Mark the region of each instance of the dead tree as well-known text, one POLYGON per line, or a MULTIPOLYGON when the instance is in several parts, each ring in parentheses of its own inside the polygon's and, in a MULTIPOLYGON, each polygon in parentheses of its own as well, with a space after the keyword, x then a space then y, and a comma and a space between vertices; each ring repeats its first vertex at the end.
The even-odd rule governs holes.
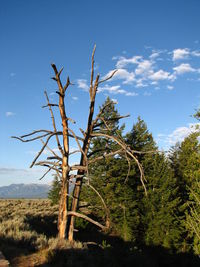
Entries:
POLYGON ((141 152, 131 150, 120 136, 113 136, 109 134, 109 120, 117 121, 128 116, 118 116, 118 117, 106 120, 102 115, 106 106, 95 116, 95 100, 99 84, 107 81, 113 77, 117 70, 113 71, 111 75, 101 80, 99 73, 94 79, 94 61, 95 47, 93 48, 89 92, 90 101, 89 112, 86 130, 80 129, 82 136, 78 136, 69 126, 69 123, 76 123, 66 115, 65 95, 68 88, 71 84, 69 77, 64 85, 61 80, 62 67, 58 72, 56 65, 52 64, 53 71, 55 76, 52 78, 57 84, 58 89, 56 92, 59 98, 58 104, 50 103, 46 90, 45 93, 47 104, 42 108, 49 108, 51 115, 53 130, 40 129, 19 137, 12 137, 24 142, 29 142, 41 139, 42 147, 33 161, 30 167, 37 166, 42 166, 48 169, 40 179, 44 178, 50 171, 55 171, 61 182, 58 221, 58 237, 62 239, 67 237, 69 241, 73 241, 73 237, 75 221, 75 217, 80 217, 94 224, 103 230, 108 229, 110 225, 109 210, 104 200, 98 191, 90 184, 89 165, 105 157, 112 157, 117 154, 124 156, 127 160, 128 164, 128 168, 127 179, 130 171, 130 161, 131 159, 135 161, 140 171, 140 178, 146 194, 145 179, 142 167, 137 158, 136 154, 141 152), (78 208, 82 185, 85 180, 87 181, 87 185, 94 191, 101 200, 106 214, 106 223, 103 225, 84 214, 78 213, 78 208), (113 141, 119 146, 116 150, 104 155, 105 150, 102 147, 102 155, 92 159, 90 159, 89 150, 92 138, 102 138, 113 141), (62 130, 58 132, 52 107, 58 107, 62 124, 62 130), (69 159, 72 153, 80 153, 80 164, 70 166, 69 159), (57 153, 48 146, 49 141, 54 137, 60 154, 57 153), (45 149, 47 148, 52 155, 45 160, 37 161, 45 149), (71 153, 69 148, 70 142, 70 138, 74 139, 79 149, 71 153), (69 195, 69 183, 75 184, 72 195, 69 195), (99 127, 104 124, 106 131, 102 132, 99 127), (69 197, 72 197, 71 207, 69 207, 69 197), (76 170, 76 175, 71 172, 76 170), (62 138, 62 142, 60 141, 60 137, 62 138))

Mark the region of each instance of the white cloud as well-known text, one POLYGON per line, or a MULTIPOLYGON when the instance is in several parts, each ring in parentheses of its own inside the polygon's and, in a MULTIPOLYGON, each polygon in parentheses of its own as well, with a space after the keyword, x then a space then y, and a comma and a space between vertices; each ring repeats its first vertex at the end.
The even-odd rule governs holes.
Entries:
POLYGON ((200 51, 192 51, 191 53, 193 56, 200 57, 200 51))
POLYGON ((137 75, 141 75, 146 76, 152 74, 153 72, 152 68, 153 62, 149 60, 143 60, 143 61, 138 63, 138 67, 135 70, 135 74, 137 75))
POLYGON ((138 96, 138 93, 134 92, 126 92, 125 95, 128 96, 138 96))
MULTIPOLYGON (((108 81, 111 81, 115 79, 119 79, 124 80, 123 83, 126 84, 132 83, 135 79, 135 75, 134 72, 130 72, 125 69, 122 68, 118 69, 117 68, 117 72, 114 75, 112 79, 108 81)), ((114 70, 112 70, 108 72, 103 78, 104 80, 107 76, 108 77, 112 74, 114 70)))
POLYGON ((187 48, 182 49, 178 48, 180 49, 176 49, 172 51, 173 56, 172 60, 173 58, 173 61, 185 59, 187 59, 189 56, 200 57, 200 51, 198 50, 194 50, 192 51, 191 49, 187 48))
POLYGON ((162 145, 163 143, 165 147, 168 148, 171 146, 175 145, 178 142, 182 142, 186 137, 192 133, 197 131, 198 129, 196 128, 200 127, 200 123, 191 123, 186 126, 176 128, 172 133, 168 134, 158 134, 157 137, 157 141, 162 145))
POLYGON ((144 84, 144 79, 138 79, 136 82, 136 88, 141 88, 149 86, 145 83, 144 84))
POLYGON ((186 63, 183 63, 178 66, 173 68, 177 75, 178 74, 182 74, 190 72, 194 72, 195 70, 196 69, 192 68, 190 64, 186 63))
POLYGON ((157 85, 158 83, 158 81, 152 81, 151 84, 153 85, 157 85))
POLYGON ((152 74, 151 74, 149 78, 152 80, 156 81, 163 80, 171 80, 172 78, 172 77, 169 72, 163 71, 161 68, 159 71, 155 72, 152 74))
POLYGON ((184 59, 188 57, 190 53, 190 50, 187 48, 182 49, 178 48, 178 49, 173 50, 173 61, 184 59))
MULTIPOLYGON (((165 83, 168 81, 173 82, 177 79, 181 77, 178 76, 185 73, 200 73, 200 68, 194 68, 188 63, 177 64, 176 66, 170 66, 168 61, 172 61, 173 60, 176 64, 177 60, 191 58, 194 56, 200 57, 200 50, 192 50, 188 48, 181 48, 175 49, 171 52, 167 52, 167 50, 156 50, 151 48, 150 55, 145 58, 145 57, 141 55, 137 55, 130 57, 121 56, 113 57, 113 59, 117 61, 116 64, 118 70, 114 76, 109 82, 115 80, 122 80, 122 84, 133 85, 137 88, 143 88, 149 86, 155 86, 159 87, 161 83, 165 83), (159 66, 161 64, 159 59, 165 60, 171 68, 166 70, 159 66), (172 58, 168 59, 168 54, 172 54, 172 57, 172 58), (162 58, 160 58, 160 53, 164 54, 162 58)), ((168 85, 164 85, 170 90, 174 89, 172 85, 168 85)), ((105 78, 112 74, 113 70, 110 70, 104 78, 105 78)), ((120 93, 119 89, 117 93, 120 93)), ((125 94, 123 91, 120 92, 125 94)))
POLYGON ((157 58, 159 57, 161 53, 164 53, 168 51, 166 50, 152 50, 152 54, 148 57, 152 60, 156 59, 157 60, 163 60, 161 58, 157 58))
POLYGON ((168 84, 167 89, 172 90, 174 89, 174 86, 169 85, 168 84))
POLYGON ((150 59, 154 59, 158 57, 160 54, 159 52, 153 52, 149 57, 150 59))
POLYGON ((78 101, 78 97, 74 96, 72 96, 72 99, 76 101, 77 99, 78 101))
POLYGON ((16 114, 10 111, 7 111, 5 115, 7 116, 5 117, 10 117, 16 115, 16 114))
POLYGON ((85 79, 79 79, 77 80, 78 88, 84 89, 82 90, 87 91, 89 90, 89 86, 87 84, 87 80, 85 79))
POLYGON ((118 59, 117 64, 116 62, 116 67, 118 68, 122 68, 128 65, 129 64, 138 64, 139 62, 142 58, 142 56, 133 56, 132 58, 118 57, 113 57, 113 59, 118 59))
POLYGON ((189 127, 179 127, 172 132, 172 133, 168 135, 168 138, 169 144, 173 145, 177 143, 178 142, 182 142, 186 136, 187 137, 190 134, 197 131, 197 127, 200 126, 200 123, 192 123, 187 126, 189 127))
POLYGON ((137 96, 138 94, 134 92, 129 92, 125 90, 120 88, 120 85, 108 86, 110 85, 106 85, 102 87, 100 87, 98 88, 98 92, 104 92, 106 91, 110 93, 111 94, 122 94, 126 96, 137 96))

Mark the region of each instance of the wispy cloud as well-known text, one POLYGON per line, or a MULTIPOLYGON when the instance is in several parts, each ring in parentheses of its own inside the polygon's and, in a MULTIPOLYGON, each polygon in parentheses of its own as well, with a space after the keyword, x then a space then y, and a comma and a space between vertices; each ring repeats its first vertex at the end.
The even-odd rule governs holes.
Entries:
POLYGON ((182 60, 186 59, 192 56, 196 57, 200 57, 200 51, 198 50, 192 50, 188 48, 179 48, 172 51, 172 57, 173 61, 182 60))
POLYGON ((10 77, 12 77, 16 76, 16 73, 12 72, 10 73, 10 77))
MULTIPOLYGON (((0 177, 1 185, 8 185, 14 183, 44 183, 44 181, 40 181, 39 178, 43 175, 46 170, 43 168, 42 167, 33 169, 24 169, 8 167, 0 167, 0 177)), ((45 182, 52 180, 51 174, 45 178, 45 182)))
POLYGON ((149 76, 149 75, 153 74, 153 61, 149 60, 144 60, 140 62, 139 61, 137 68, 135 70, 135 74, 137 75, 141 75, 145 77, 149 76))
MULTIPOLYGON (((110 81, 117 80, 123 80, 123 84, 129 84, 133 82, 134 80, 135 82, 135 76, 134 72, 129 72, 128 70, 121 68, 119 68, 113 77, 110 81)), ((112 74, 114 70, 112 70, 108 72, 103 78, 104 80, 107 76, 108 77, 112 74)))
POLYGON ((78 100, 78 97, 74 96, 72 96, 72 99, 76 101, 78 100))
POLYGON ((178 142, 182 142, 184 139, 185 138, 192 133, 198 131, 198 127, 200 127, 200 123, 191 123, 187 125, 189 126, 184 126, 176 128, 172 133, 168 134, 158 134, 157 137, 157 141, 166 148, 170 148, 169 147, 174 145, 178 142))
POLYGON ((192 68, 190 64, 186 63, 183 63, 178 66, 173 68, 176 74, 178 74, 178 75, 190 72, 194 72, 197 71, 193 68, 192 68))
POLYGON ((9 111, 8 110, 5 114, 7 118, 8 117, 15 116, 16 114, 16 113, 9 111))
POLYGON ((1 167, 0 170, 0 174, 6 174, 17 173, 21 173, 22 172, 26 173, 29 171, 26 169, 21 169, 13 168, 9 168, 1 167))
POLYGON ((167 89, 169 90, 173 90, 174 88, 175 87, 171 85, 167 85, 167 89))
POLYGON ((110 85, 106 85, 102 87, 100 87, 98 88, 98 92, 105 92, 105 91, 110 93, 111 94, 121 94, 127 96, 137 96, 138 94, 134 92, 130 92, 123 89, 121 89, 120 85, 108 86, 110 85))
POLYGON ((139 62, 142 58, 142 56, 134 56, 130 58, 120 57, 113 57, 113 60, 116 60, 117 59, 116 67, 118 68, 122 68, 128 65, 129 64, 138 64, 139 62))
POLYGON ((149 76, 150 79, 155 81, 166 80, 173 80, 174 78, 174 76, 168 72, 161 69, 159 71, 155 72, 149 76))
POLYGON ((188 57, 190 53, 190 50, 188 48, 184 48, 184 49, 179 48, 174 50, 173 50, 172 54, 174 55, 172 57, 173 61, 184 59, 188 57))
POLYGON ((79 79, 77 80, 78 88, 80 88, 84 90, 84 91, 88 91, 89 89, 89 85, 88 87, 87 80, 85 79, 79 79))

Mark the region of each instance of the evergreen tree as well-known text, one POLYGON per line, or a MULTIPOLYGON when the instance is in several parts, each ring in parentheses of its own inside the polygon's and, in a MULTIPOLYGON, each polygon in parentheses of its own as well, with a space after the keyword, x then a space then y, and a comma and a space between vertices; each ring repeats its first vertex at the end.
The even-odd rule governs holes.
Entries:
POLYGON ((194 253, 199 255, 200 253, 200 183, 199 178, 198 181, 196 183, 196 188, 192 190, 191 188, 190 193, 190 199, 191 201, 189 205, 189 210, 186 216, 186 226, 190 233, 190 234, 193 238, 193 249, 194 253))
MULTIPOLYGON (((125 182, 127 174, 127 162, 123 159, 121 155, 116 155, 112 157, 106 157, 106 154, 111 151, 119 149, 118 145, 111 140, 96 138, 93 142, 90 151, 91 159, 94 159, 100 155, 102 155, 102 149, 106 148, 105 157, 91 166, 89 172, 91 177, 90 182, 102 196, 109 210, 111 222, 112 230, 117 232, 125 240, 131 240, 133 236, 131 227, 134 223, 132 220, 131 210, 133 210, 134 203, 132 197, 132 192, 130 187, 125 182)), ((115 136, 122 139, 122 132, 124 128, 123 124, 120 128, 118 121, 112 119, 119 117, 118 111, 115 108, 114 104, 108 97, 105 102, 99 110, 103 110, 102 115, 105 119, 99 127, 99 131, 115 136)), ((90 203, 91 211, 95 216, 105 219, 105 212, 103 208, 102 203, 95 193, 96 192, 85 190, 83 190, 82 195, 90 203)), ((87 187, 86 183, 85 187, 87 187)))
POLYGON ((191 204, 197 206, 198 204, 194 197, 195 191, 198 195, 197 185, 200 180, 200 171, 199 173, 200 165, 200 145, 198 140, 199 132, 194 132, 184 139, 184 140, 181 144, 177 144, 173 150, 170 158, 175 177, 177 178, 179 187, 178 193, 182 203, 182 215, 183 217, 181 222, 184 228, 182 233, 183 239, 183 251, 187 251, 193 248, 194 242, 193 238, 195 237, 195 233, 189 226, 188 220, 191 220, 191 212, 190 210, 191 204))
POLYGON ((142 195, 142 190, 139 178, 139 173, 137 167, 133 161, 132 164, 132 173, 129 179, 130 181, 129 185, 131 186, 134 199, 137 204, 135 210, 138 214, 139 222, 137 226, 137 230, 138 242, 144 243, 148 245, 160 245, 169 248, 173 247, 178 248, 180 244, 180 238, 181 228, 179 227, 178 210, 180 205, 180 201, 177 195, 177 183, 170 168, 169 163, 163 154, 157 152, 157 147, 151 133, 148 131, 146 123, 139 117, 131 132, 127 134, 127 142, 133 150, 136 150, 142 153, 137 156, 142 165, 147 182, 146 184, 148 195, 146 196, 142 195))
POLYGON ((54 175, 54 179, 52 185, 52 186, 48 194, 48 197, 51 201, 53 205, 55 205, 59 203, 59 195, 61 187, 61 183, 60 180, 57 175, 54 175))
POLYGON ((182 228, 180 224, 180 207, 181 203, 177 193, 177 181, 174 177, 168 161, 163 154, 156 153, 153 158, 151 168, 146 173, 148 181, 147 186, 148 193, 147 197, 143 198, 142 205, 143 203, 143 221, 145 232, 145 243, 148 245, 157 245, 170 249, 174 248, 180 250, 181 248, 181 236, 182 228))

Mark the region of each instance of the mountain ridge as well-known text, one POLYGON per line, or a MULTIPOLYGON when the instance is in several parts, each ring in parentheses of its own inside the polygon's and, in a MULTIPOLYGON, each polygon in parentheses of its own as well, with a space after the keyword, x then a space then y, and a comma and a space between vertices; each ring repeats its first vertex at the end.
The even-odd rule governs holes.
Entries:
POLYGON ((39 184, 33 183, 27 184, 21 183, 19 184, 11 184, 7 186, 1 186, 0 189, 0 198, 4 199, 9 198, 46 198, 48 197, 48 193, 51 188, 51 185, 45 184, 39 184))

